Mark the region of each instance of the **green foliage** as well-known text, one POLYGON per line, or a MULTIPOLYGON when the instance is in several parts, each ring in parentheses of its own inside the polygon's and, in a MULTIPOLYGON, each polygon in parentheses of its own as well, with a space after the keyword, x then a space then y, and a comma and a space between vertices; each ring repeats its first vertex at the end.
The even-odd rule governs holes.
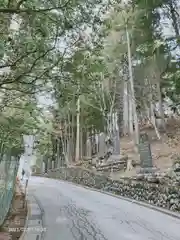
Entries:
MULTIPOLYGON (((172 53, 172 45, 175 50, 179 43, 177 31, 175 23, 178 15, 173 11, 176 5, 176 0, 155 0, 157 1, 133 0, 124 5, 114 2, 113 11, 109 14, 110 6, 109 2, 89 0, 65 1, 51 0, 45 2, 41 0, 25 1, 10 1, 0 0, 0 23, 2 27, 0 39, 0 68, 1 72, 0 85, 0 95, 2 95, 0 120, 1 126, 0 138, 5 145, 17 146, 20 148, 23 134, 38 133, 39 142, 36 148, 39 154, 48 153, 52 154, 52 145, 51 138, 54 132, 53 122, 68 122, 68 126, 75 129, 73 121, 77 115, 77 101, 80 97, 81 111, 83 118, 81 122, 81 128, 89 128, 93 126, 98 131, 103 131, 106 124, 107 112, 117 109, 117 95, 120 94, 122 80, 128 79, 127 42, 127 31, 129 35, 136 95, 138 103, 142 104, 142 96, 147 96, 147 81, 154 87, 158 81, 161 86, 171 98, 178 102, 180 90, 179 60, 176 53, 172 53), (37 106, 36 98, 41 91, 50 93, 57 104, 56 109, 58 113, 56 119, 40 122, 37 116, 41 114, 37 106), (164 37, 161 25, 161 15, 159 9, 172 20, 176 35, 171 38, 164 37), (16 29, 12 29, 12 16, 19 22, 16 29), (112 107, 114 95, 116 98, 116 102, 112 107), (104 17, 107 12, 108 16, 104 17)), ((153 91, 155 100, 157 91, 153 91)))
POLYGON ((0 0, 0 22, 1 26, 0 41, 0 90, 1 102, 0 106, 1 110, 0 119, 1 126, 0 131, 1 147, 5 149, 15 147, 21 149, 22 143, 22 136, 25 134, 34 134, 38 133, 41 140, 37 147, 39 152, 43 153, 50 150, 49 137, 52 133, 52 129, 47 131, 47 122, 44 127, 39 121, 38 116, 41 112, 37 107, 37 103, 35 99, 41 91, 50 92, 54 87, 55 97, 59 105, 63 109, 63 117, 67 111, 66 104, 72 109, 77 98, 73 92, 84 94, 86 82, 85 80, 88 76, 88 81, 93 80, 89 76, 88 64, 82 72, 81 65, 84 65, 84 53, 94 41, 98 45, 97 41, 98 37, 98 30, 102 23, 101 17, 108 4, 100 1, 81 0, 75 1, 65 1, 51 0, 46 2, 34 0, 32 1, 12 1, 0 0), (90 35, 91 40, 88 46, 84 37, 84 33, 88 27, 90 31, 90 35), (78 78, 81 82, 79 91, 78 78), (60 47, 63 42, 64 50, 60 47), (83 46, 83 52, 79 51, 83 46), (99 11, 94 11, 95 8, 99 11))
POLYGON ((33 134, 36 129, 38 129, 38 122, 36 114, 37 114, 36 109, 32 104, 28 104, 28 101, 24 102, 25 99, 19 99, 14 102, 13 105, 6 106, 3 111, 0 115, 0 140, 1 142, 0 147, 5 151, 8 149, 12 149, 13 152, 17 152, 22 153, 23 149, 23 145, 22 139, 23 141, 23 135, 29 135, 33 134))
MULTIPOLYGON (((81 39, 81 34, 84 30, 85 24, 91 28, 96 28, 100 21, 100 14, 106 6, 102 6, 98 14, 92 11, 97 5, 96 1, 87 1, 85 2, 81 0, 75 2, 73 1, 49 1, 47 2, 34 0, 36 1, 30 2, 20 1, 21 5, 14 3, 12 6, 4 1, 2 4, 0 9, 2 24, 5 30, 2 35, 0 46, 0 55, 6 55, 6 58, 1 60, 0 65, 1 69, 8 66, 11 70, 9 74, 5 74, 1 77, 0 84, 1 88, 7 87, 8 83, 8 89, 15 89, 27 93, 32 93, 36 91, 44 90, 47 82, 51 82, 51 75, 54 68, 61 69, 65 52, 58 48, 62 41, 67 42, 72 46, 77 44, 81 39), (14 17, 19 21, 19 27, 17 24, 17 29, 13 30, 10 28, 12 20, 11 20, 14 13, 18 14, 14 17)), ((54 73, 58 78, 58 73, 54 73)), ((69 46, 68 52, 71 47, 69 46)))

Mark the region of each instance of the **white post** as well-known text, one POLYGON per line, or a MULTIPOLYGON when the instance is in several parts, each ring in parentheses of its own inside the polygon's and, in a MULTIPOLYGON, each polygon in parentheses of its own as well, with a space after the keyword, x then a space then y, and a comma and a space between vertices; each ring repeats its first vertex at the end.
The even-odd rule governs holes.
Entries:
POLYGON ((26 181, 25 188, 25 192, 26 194, 26 190, 28 183, 29 178, 31 174, 31 165, 33 157, 34 138, 36 138, 32 135, 25 135, 23 136, 24 144, 25 151, 23 156, 24 160, 23 164, 23 168, 25 171, 26 181))

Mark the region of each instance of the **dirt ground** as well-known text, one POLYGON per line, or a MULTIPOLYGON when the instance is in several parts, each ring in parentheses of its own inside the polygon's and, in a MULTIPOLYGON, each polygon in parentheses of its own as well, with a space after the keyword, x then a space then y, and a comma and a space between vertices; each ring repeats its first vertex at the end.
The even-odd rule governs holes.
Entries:
MULTIPOLYGON (((166 132, 164 133, 160 133, 161 137, 160 141, 156 135, 155 130, 151 127, 150 126, 143 128, 143 132, 146 132, 148 135, 150 143, 153 162, 154 167, 158 167, 156 168, 161 172, 167 172, 172 166, 176 158, 180 158, 180 120, 170 119, 167 123, 166 128, 166 132)), ((140 167, 140 157, 137 149, 135 146, 131 137, 122 137, 120 140, 121 155, 129 156, 128 157, 129 162, 134 161, 138 164, 134 167, 129 170, 123 170, 116 172, 110 173, 111 177, 114 179, 118 179, 123 176, 124 177, 136 176, 139 171, 140 167)))
POLYGON ((7 218, 4 223, 0 230, 0 240, 15 240, 19 239, 22 233, 23 233, 21 229, 25 226, 25 224, 27 213, 27 207, 24 194, 23 194, 22 190, 18 184, 16 187, 16 191, 13 198, 12 205, 7 218), (12 231, 12 228, 17 228, 16 231, 12 231))
MULTIPOLYGON (((156 135, 155 130, 151 126, 147 126, 143 127, 142 131, 147 133, 148 135, 151 148, 152 157, 153 161, 153 165, 161 172, 167 172, 172 166, 176 158, 180 158, 180 120, 174 119, 168 119, 166 126, 166 132, 160 133, 161 139, 159 140, 156 135)), ((121 155, 128 156, 128 160, 137 162, 137 165, 129 170, 122 170, 117 172, 109 173, 113 179, 118 179, 123 176, 126 177, 135 176, 139 172, 140 166, 140 157, 137 148, 135 146, 131 137, 122 137, 120 140, 121 155)), ((75 164, 79 166, 83 166, 86 168, 90 167, 87 161, 82 161, 75 164)))
MULTIPOLYGON (((172 119, 167 123, 167 126, 166 133, 161 133, 161 138, 162 139, 158 140, 154 130, 155 129, 149 128, 142 129, 148 134, 150 141, 151 149, 153 161, 154 166, 161 170, 160 171, 164 172, 168 171, 169 168, 171 168, 176 157, 180 156, 180 121, 178 120, 179 121, 172 119)), ((123 137, 121 140, 121 148, 122 154, 128 155, 128 159, 134 160, 137 162, 141 161, 138 153, 134 146, 134 144, 132 140, 128 137, 123 137)), ((135 175, 139 167, 137 166, 138 167, 134 168, 130 171, 123 172, 119 173, 125 176, 128 176, 135 175)), ((115 177, 118 173, 114 173, 115 177)))

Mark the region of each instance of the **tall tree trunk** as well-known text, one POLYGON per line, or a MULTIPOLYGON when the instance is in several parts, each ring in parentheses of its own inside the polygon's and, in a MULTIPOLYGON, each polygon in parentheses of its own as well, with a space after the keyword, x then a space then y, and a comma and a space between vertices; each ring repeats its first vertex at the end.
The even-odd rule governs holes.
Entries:
POLYGON ((86 146, 87 148, 86 143, 87 139, 86 138, 86 130, 84 127, 82 130, 82 157, 86 156, 86 146))
POLYGON ((127 44, 128 52, 128 58, 129 72, 130 88, 131 89, 132 103, 133 117, 135 128, 135 143, 138 144, 139 142, 139 126, 137 114, 136 107, 136 102, 135 98, 134 85, 132 69, 132 60, 131 53, 130 42, 129 33, 127 29, 127 25, 126 27, 127 44))
POLYGON ((129 132, 132 137, 134 135, 133 124, 133 116, 132 101, 132 97, 129 90, 129 83, 128 85, 128 108, 129 106, 128 110, 129 114, 128 113, 129 117, 129 122, 128 120, 129 124, 128 123, 129 126, 129 132))
POLYGON ((156 121, 154 113, 154 107, 152 102, 150 102, 151 116, 151 123, 153 124, 156 134, 159 140, 161 137, 156 124, 156 121))
POLYGON ((149 98, 148 98, 150 106, 150 118, 149 118, 152 124, 153 125, 158 139, 162 138, 161 137, 157 127, 156 120, 154 112, 154 106, 153 101, 154 103, 153 98, 153 92, 152 85, 150 81, 148 81, 147 87, 148 87, 150 91, 149 92, 149 98))
POLYGON ((124 97, 123 102, 124 104, 123 109, 123 133, 124 135, 128 135, 129 131, 129 104, 128 97, 129 99, 128 94, 128 84, 126 80, 124 83, 124 95, 123 99, 124 97))
POLYGON ((57 142, 56 138, 52 135, 51 136, 52 153, 52 161, 54 162, 54 166, 56 169, 57 163, 56 155, 57 149, 57 142))
MULTIPOLYGON (((118 124, 119 138, 120 141, 120 138, 123 134, 123 112, 124 106, 123 108, 124 98, 124 81, 119 75, 118 81, 117 79, 115 89, 116 93, 115 100, 116 102, 115 107, 117 114, 117 123, 115 124, 118 124)), ((120 146, 120 143, 119 144, 120 146)))
POLYGON ((72 127, 71 124, 70 111, 68 114, 68 125, 67 136, 68 134, 67 139, 68 140, 67 147, 67 152, 69 163, 73 162, 72 161, 72 157, 73 153, 72 144, 73 138, 71 128, 72 127))
POLYGON ((117 113, 116 111, 113 115, 113 145, 114 149, 113 154, 118 155, 120 154, 120 141, 119 130, 117 122, 118 122, 117 119, 117 113))
POLYGON ((76 127, 77 125, 76 134, 76 147, 75 160, 76 162, 79 161, 80 155, 80 97, 78 97, 77 104, 77 112, 76 127))
POLYGON ((64 124, 65 124, 64 140, 64 155, 66 164, 69 165, 68 150, 68 124, 66 119, 64 124))
POLYGON ((89 129, 87 129, 86 138, 86 156, 89 158, 93 157, 92 156, 92 146, 91 141, 89 137, 90 136, 89 129))
POLYGON ((160 82, 159 82, 155 85, 157 86, 157 90, 158 104, 160 116, 161 122, 160 127, 163 128, 161 129, 165 131, 166 130, 165 119, 163 107, 163 105, 161 91, 160 86, 160 82))
POLYGON ((61 138, 57 137, 57 168, 59 168, 61 164, 59 163, 61 162, 60 157, 61 159, 60 152, 60 139, 61 138))
POLYGON ((75 155, 76 143, 76 129, 75 118, 74 114, 72 114, 72 118, 71 122, 72 122, 71 128, 71 132, 72 144, 72 160, 74 163, 75 159, 75 155))
POLYGON ((83 158, 83 131, 82 133, 83 129, 81 127, 80 129, 79 140, 80 144, 79 145, 80 149, 79 154, 79 160, 82 160, 83 158))

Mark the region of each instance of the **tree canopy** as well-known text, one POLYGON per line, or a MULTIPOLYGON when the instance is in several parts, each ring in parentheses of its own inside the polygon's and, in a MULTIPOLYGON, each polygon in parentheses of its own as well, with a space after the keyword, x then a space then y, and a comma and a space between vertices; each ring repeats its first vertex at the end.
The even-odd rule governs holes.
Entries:
POLYGON ((82 140, 85 133, 90 134, 103 131, 108 132, 109 126, 114 120, 114 114, 118 116, 118 126, 121 131, 128 125, 128 134, 132 133, 133 125, 136 121, 136 111, 138 119, 147 117, 149 110, 152 116, 158 102, 161 109, 159 115, 164 119, 163 101, 167 96, 171 99, 174 107, 178 110, 180 89, 179 73, 179 15, 177 10, 179 5, 177 0, 162 0, 156 1, 132 0, 125 4, 117 1, 101 1, 79 0, 75 1, 67 0, 62 1, 52 0, 47 2, 34 0, 35 1, 11 1, 0 0, 0 9, 1 34, 0 41, 0 76, 1 114, 0 118, 2 143, 7 142, 7 146, 15 145, 21 147, 22 134, 37 134, 39 139, 38 151, 43 154, 48 148, 53 156, 53 147, 49 146, 52 139, 61 138, 61 143, 66 150, 71 138, 76 141, 77 131, 80 131, 82 140), (39 106, 39 97, 41 93, 49 95, 55 104, 48 109, 53 117, 44 126, 40 118, 46 118, 39 106), (170 24, 173 30, 167 34, 166 23, 170 24))

